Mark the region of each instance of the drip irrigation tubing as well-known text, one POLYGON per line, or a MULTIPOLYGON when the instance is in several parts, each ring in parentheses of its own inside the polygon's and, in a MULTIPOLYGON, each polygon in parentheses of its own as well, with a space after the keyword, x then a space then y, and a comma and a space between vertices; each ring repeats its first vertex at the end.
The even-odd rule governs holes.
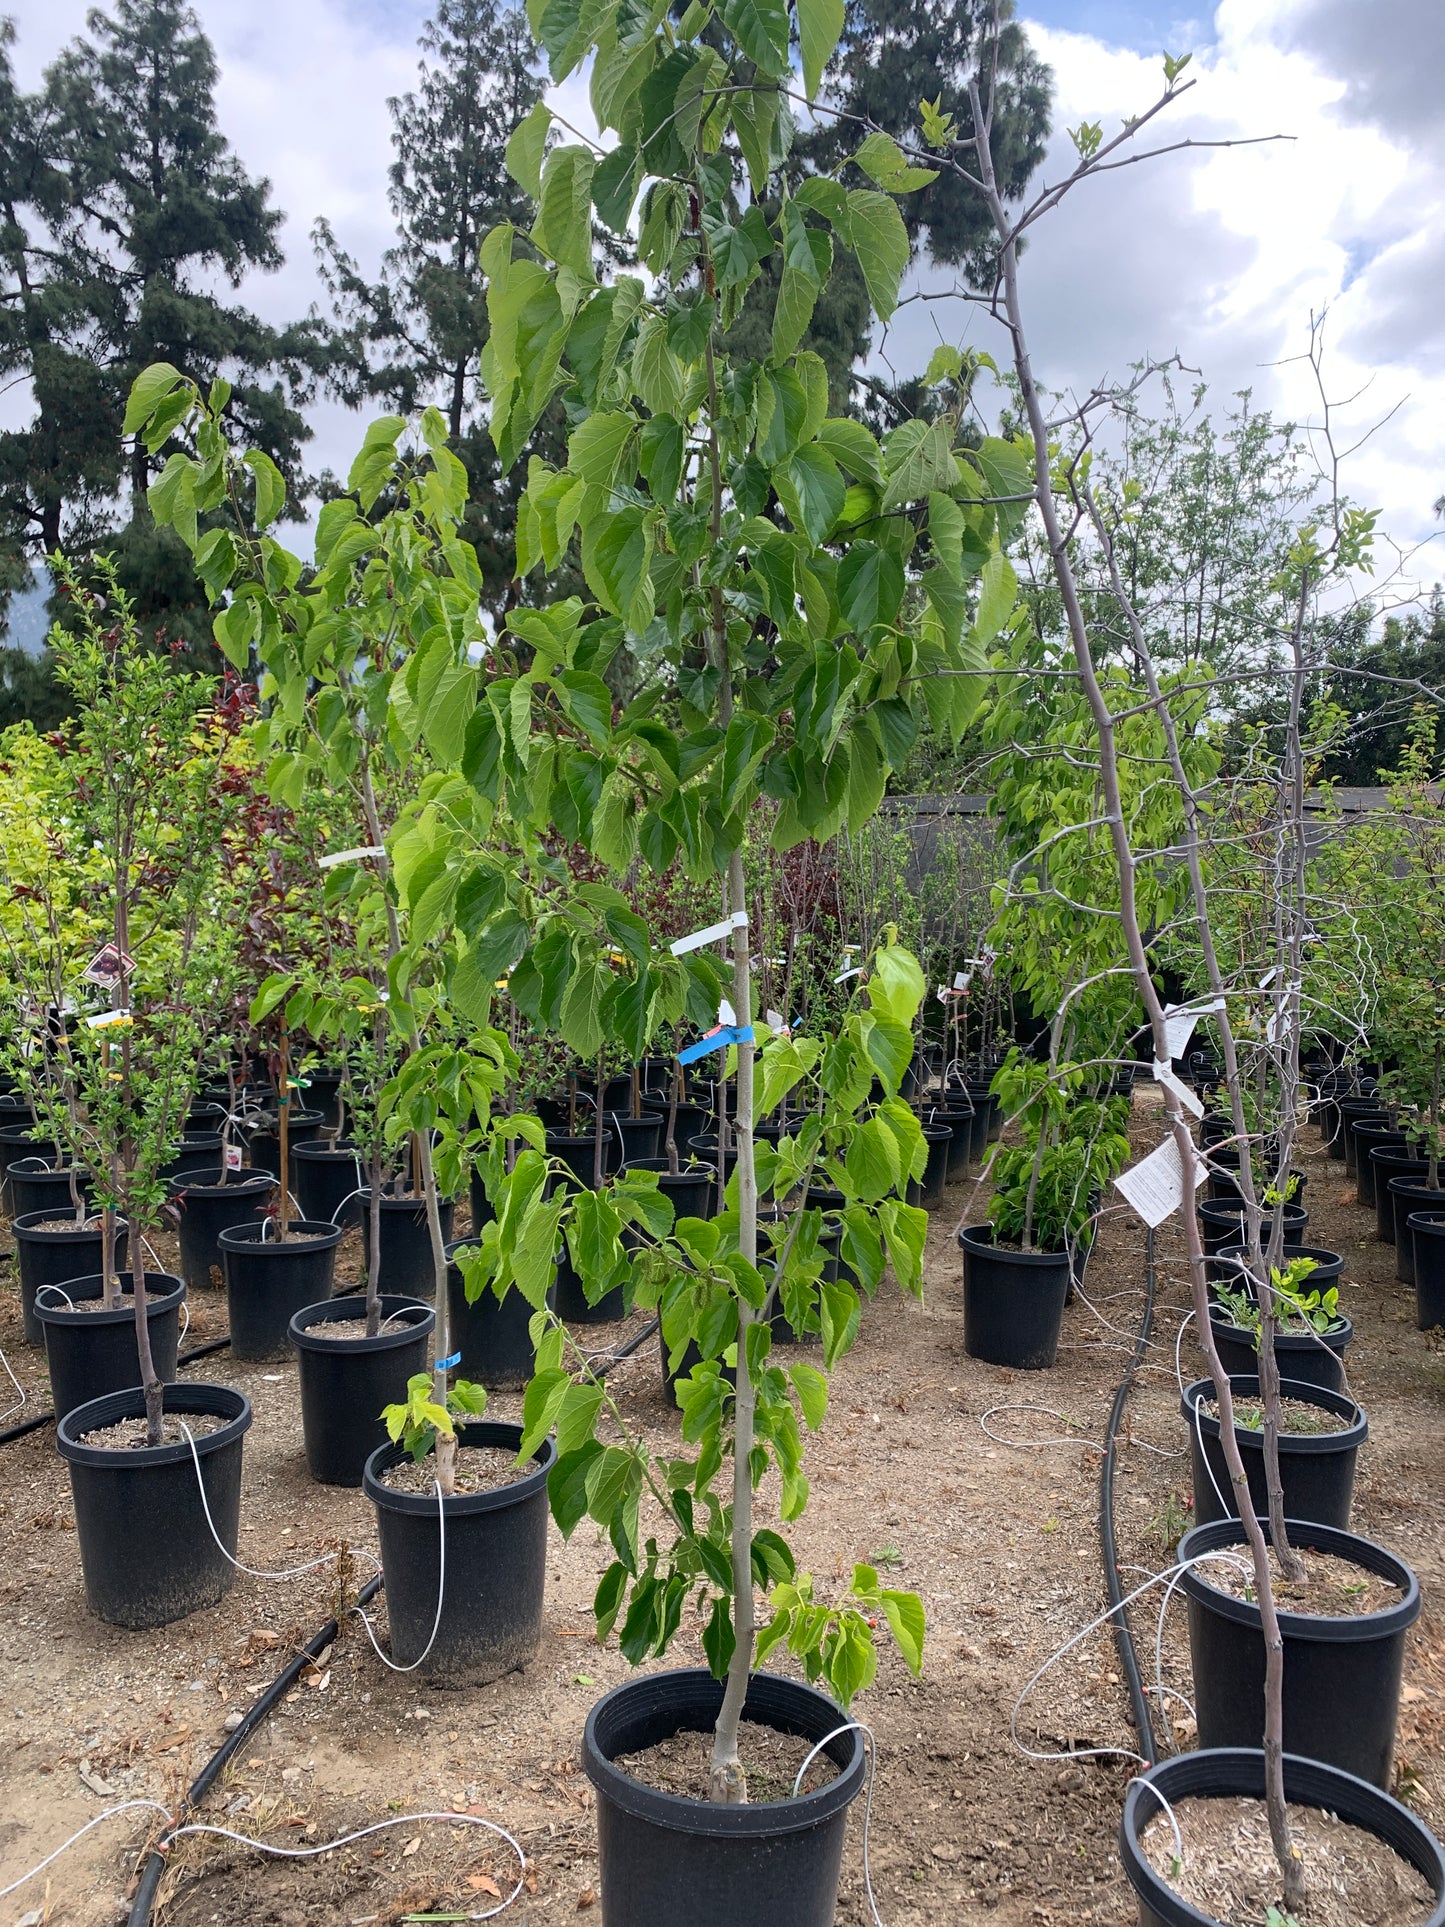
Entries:
POLYGON ((1114 1475, 1118 1435, 1126 1403, 1150 1339, 1154 1315, 1157 1283, 1154 1228, 1149 1227, 1146 1236, 1146 1291, 1144 1313, 1133 1354, 1124 1376, 1116 1389, 1105 1435, 1100 1488, 1100 1526, 1104 1571, 1117 1650, 1129 1693, 1140 1751, 1150 1766, 1157 1764, 1158 1754, 1147 1696, 1142 1680, 1137 1655, 1125 1612, 1114 1521, 1114 1475))
MULTIPOLYGON (((0 1432, 0 1446, 13 1442, 53 1422, 56 1416, 52 1409, 47 1408, 25 1420, 0 1432)), ((226 1335, 197 1346, 179 1354, 177 1360, 177 1369, 230 1347, 230 1336, 226 1335)))
MULTIPOLYGON (((189 1787, 173 1824, 165 1830, 144 1859, 126 1927, 149 1927, 171 1836, 181 1827, 218 1778, 233 1755, 245 1743, 309 1665, 339 1636, 338 1620, 332 1616, 286 1666, 207 1761, 189 1787)), ((381 1574, 377 1574, 360 1589, 356 1603, 365 1606, 382 1587, 381 1574)))

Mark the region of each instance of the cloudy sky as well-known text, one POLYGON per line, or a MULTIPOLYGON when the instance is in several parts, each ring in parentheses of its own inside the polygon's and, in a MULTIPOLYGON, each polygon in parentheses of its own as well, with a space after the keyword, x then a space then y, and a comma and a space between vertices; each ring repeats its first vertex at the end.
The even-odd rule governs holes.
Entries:
MULTIPOLYGON (((1343 479, 1353 498, 1375 505, 1420 582, 1445 577, 1445 539, 1431 505, 1445 490, 1445 11, 1440 0, 1229 0, 1190 19, 1140 0, 1025 0, 1019 9, 1056 76, 1058 129, 1043 177, 1057 179, 1073 156, 1063 129, 1086 118, 1111 131, 1158 94, 1161 50, 1192 51, 1195 87, 1160 124, 1160 139, 1289 135, 1287 142, 1174 155, 1091 184, 1039 228, 1024 267, 1037 373, 1050 387, 1086 389, 1145 355, 1178 355, 1205 374, 1223 407, 1232 391, 1249 386, 1259 402, 1302 422, 1319 413, 1307 371, 1289 362, 1306 348, 1310 315, 1328 310, 1328 385, 1342 399, 1341 442, 1347 447, 1393 409, 1393 417, 1350 460, 1343 479)), ((286 320, 320 298, 307 237, 312 220, 323 213, 362 262, 373 263, 390 236, 384 182, 389 153, 386 99, 414 81, 416 33, 427 8, 415 0, 196 0, 221 61, 221 124, 248 167, 269 177, 286 216, 287 267, 245 290, 265 316, 286 320)), ((896 370, 920 369, 938 338, 1000 349, 987 320, 961 304, 933 302, 904 309, 882 348, 896 370)), ((17 68, 27 82, 83 23, 84 0, 0 0, 18 26, 17 68)), ((318 457, 340 468, 359 438, 358 422, 333 408, 318 423, 318 457)))

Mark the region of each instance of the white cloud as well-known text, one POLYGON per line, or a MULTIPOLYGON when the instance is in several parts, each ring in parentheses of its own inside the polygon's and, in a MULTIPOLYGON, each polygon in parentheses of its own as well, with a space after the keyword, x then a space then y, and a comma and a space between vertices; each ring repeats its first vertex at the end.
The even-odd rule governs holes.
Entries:
MULTIPOLYGON (((1160 139, 1291 134, 1291 142, 1170 156, 1096 181, 1038 226, 1024 261, 1024 284, 1039 378, 1056 387, 1088 388, 1145 355, 1177 354, 1203 372, 1221 399, 1243 386, 1281 413, 1305 420, 1316 411, 1305 369, 1276 365, 1303 351, 1311 312, 1330 308, 1328 378, 1339 395, 1375 381, 1346 417, 1346 439, 1399 401, 1399 413, 1350 465, 1345 482, 1403 542, 1437 531, 1430 506, 1445 484, 1445 304, 1438 298, 1445 258, 1445 113, 1429 48, 1445 34, 1441 0, 1223 0, 1191 69, 1196 87, 1157 124, 1160 139)), ((386 98, 414 84, 422 0, 202 0, 198 10, 219 56, 221 125, 247 167, 272 179, 275 203, 286 210, 284 271, 248 281, 242 295, 268 319, 286 320, 322 298, 307 234, 321 214, 368 269, 392 236, 385 184, 391 144, 386 98)), ((1042 178, 1057 179, 1073 160, 1064 127, 1095 119, 1111 130, 1157 95, 1160 62, 1098 36, 1034 25, 1033 37, 1057 74, 1059 128, 1042 178)), ((975 306, 923 303, 899 311, 884 350, 899 372, 920 368, 939 336, 1002 349, 1001 334, 975 306)), ((83 0, 10 0, 20 37, 16 63, 27 82, 83 24, 83 0)), ((317 411, 315 459, 344 469, 359 437, 359 422, 337 407, 317 411)), ((591 130, 585 88, 575 79, 562 90, 569 119, 591 130)), ((1432 549, 1418 560, 1425 580, 1445 571, 1432 549)))
MULTIPOLYGON (((1088 183, 1034 229, 1021 274, 1037 377, 1048 386, 1083 393, 1144 357, 1174 354, 1203 373, 1220 399, 1245 386, 1282 417, 1314 421, 1320 410, 1309 369, 1297 360, 1307 345, 1310 316, 1328 310, 1326 378, 1333 397, 1358 396, 1338 424, 1345 446, 1398 403, 1394 419, 1347 464, 1342 483, 1354 498, 1382 509, 1382 526, 1407 546, 1439 532, 1430 508, 1445 484, 1445 308, 1438 298, 1445 272, 1445 119, 1426 96, 1427 61, 1411 93, 1395 77, 1403 46, 1378 9, 1350 0, 1224 0, 1215 17, 1215 38, 1188 70, 1196 86, 1155 122, 1140 145, 1287 134, 1289 141, 1174 154, 1088 183), (1345 29, 1372 17, 1381 79, 1359 62, 1360 36, 1345 29)), ((1089 36, 1031 24, 1031 34, 1057 75, 1057 131, 1039 181, 1060 179, 1076 160, 1064 129, 1086 119, 1103 123, 1106 137, 1157 97, 1163 82, 1159 61, 1089 36)), ((912 367, 942 333, 1000 352, 1007 343, 979 308, 947 303, 905 308, 885 344, 894 366, 912 367)), ((1445 573, 1439 541, 1415 558, 1414 573, 1426 583, 1445 573)), ((1439 0, 1423 0, 1440 21, 1439 0)), ((940 285, 926 270, 918 285, 940 285)))

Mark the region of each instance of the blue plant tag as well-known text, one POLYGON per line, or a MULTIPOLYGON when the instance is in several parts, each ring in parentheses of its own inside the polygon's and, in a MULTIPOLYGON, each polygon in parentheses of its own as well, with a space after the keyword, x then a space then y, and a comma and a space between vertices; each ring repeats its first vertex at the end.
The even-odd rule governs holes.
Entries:
POLYGON ((447 1370, 459 1364, 461 1360, 461 1353, 457 1352, 444 1359, 435 1360, 433 1370, 447 1370))
POLYGON ((742 1027, 721 1026, 697 1042, 679 1052, 677 1060, 680 1064, 685 1065, 734 1043, 740 1044, 754 1042, 754 1031, 752 1025, 742 1027))

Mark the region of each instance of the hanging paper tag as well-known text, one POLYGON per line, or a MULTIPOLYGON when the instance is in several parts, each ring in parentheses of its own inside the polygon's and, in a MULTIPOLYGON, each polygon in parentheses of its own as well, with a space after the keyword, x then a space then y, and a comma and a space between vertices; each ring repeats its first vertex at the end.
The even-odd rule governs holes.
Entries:
POLYGON ((670 946, 671 955, 679 956, 730 936, 734 929, 745 929, 749 923, 746 911, 737 911, 722 921, 673 941, 670 946))
POLYGON ((242 1148, 238 1145, 227 1145, 225 1155, 226 1169, 233 1171, 242 1169, 243 1154, 242 1148))
POLYGON ((319 869, 326 870, 342 864, 369 858, 383 858, 386 854, 384 846, 357 846, 321 857, 318 863, 319 869))
POLYGON ((962 970, 955 974, 953 982, 953 990, 958 991, 966 990, 970 987, 972 971, 962 970))
POLYGON ((83 980, 106 989, 112 989, 135 970, 134 960, 112 943, 101 947, 82 974, 83 980))
POLYGON ((1154 1079, 1174 1094, 1182 1106, 1196 1117, 1203 1117, 1205 1107, 1194 1091, 1178 1078, 1169 1062, 1155 1059, 1152 1067, 1154 1079))
MULTIPOLYGON (((1115 1177, 1113 1183, 1142 1220, 1151 1227, 1157 1227, 1176 1210, 1183 1201, 1184 1185, 1177 1142, 1170 1136, 1137 1165, 1115 1177)), ((1203 1183, 1206 1173, 1202 1161, 1196 1161, 1195 1188, 1203 1183)))
POLYGON ((766 1023, 775 1036, 782 1036, 791 1035, 791 1028, 780 1013, 770 1008, 766 1013, 766 1023))

